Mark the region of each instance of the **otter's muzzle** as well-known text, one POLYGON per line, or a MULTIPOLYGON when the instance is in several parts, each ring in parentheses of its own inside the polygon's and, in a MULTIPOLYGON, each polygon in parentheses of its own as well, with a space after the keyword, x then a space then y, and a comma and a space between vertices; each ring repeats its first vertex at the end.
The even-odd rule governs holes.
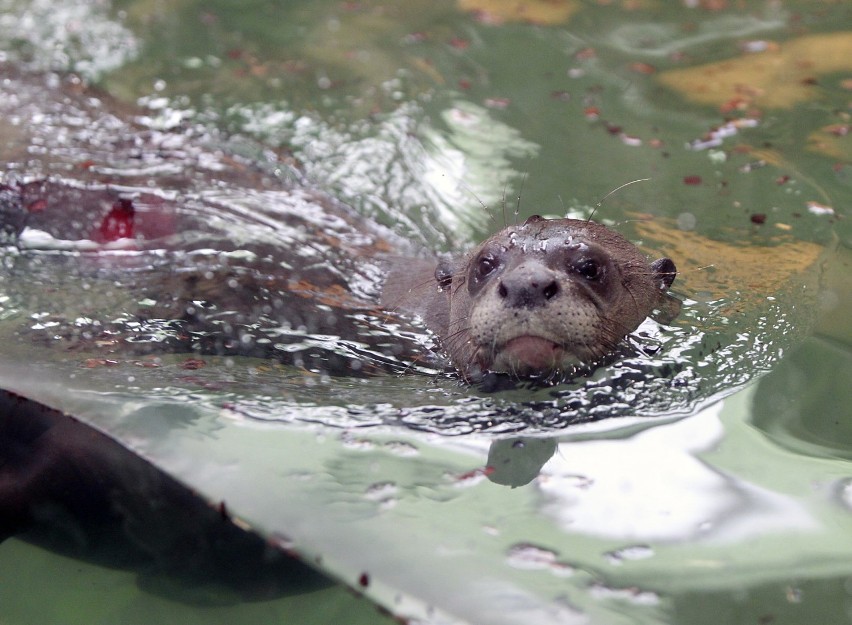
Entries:
POLYGON ((544 306, 559 294, 561 289, 556 275, 551 269, 539 262, 525 262, 501 275, 497 290, 498 295, 503 301, 506 306, 513 308, 526 308, 530 309, 544 306))

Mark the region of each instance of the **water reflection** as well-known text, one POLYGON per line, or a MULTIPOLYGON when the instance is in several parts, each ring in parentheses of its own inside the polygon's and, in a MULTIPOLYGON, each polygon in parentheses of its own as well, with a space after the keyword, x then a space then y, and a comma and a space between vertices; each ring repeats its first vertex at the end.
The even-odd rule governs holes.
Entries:
POLYGON ((542 494, 542 510, 566 531, 633 541, 676 542, 685 541, 738 542, 777 531, 808 531, 816 526, 805 506, 794 497, 788 497, 747 481, 716 464, 703 459, 703 455, 722 444, 724 433, 718 405, 685 420, 644 431, 620 440, 570 442, 561 444, 558 452, 544 468, 537 486, 542 494))
POLYGON ((522 486, 537 478, 543 466, 557 451, 557 440, 548 438, 526 438, 501 439, 490 444, 486 465, 489 469, 488 478, 492 482, 513 487, 522 486))
POLYGON ((788 354, 775 369, 758 383, 750 420, 753 425, 768 436, 777 444, 800 454, 817 457, 851 459, 852 455, 852 423, 849 418, 852 401, 852 389, 848 383, 848 373, 852 371, 852 354, 847 347, 824 339, 813 338, 788 354))

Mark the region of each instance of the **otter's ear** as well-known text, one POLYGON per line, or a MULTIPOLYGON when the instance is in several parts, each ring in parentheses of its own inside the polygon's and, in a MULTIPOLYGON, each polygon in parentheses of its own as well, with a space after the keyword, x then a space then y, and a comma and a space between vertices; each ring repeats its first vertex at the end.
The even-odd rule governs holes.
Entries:
POLYGON ((661 297, 656 310, 652 313, 651 317, 661 323, 667 324, 674 320, 679 314, 681 307, 681 302, 677 299, 666 292, 672 284, 676 276, 677 272, 674 262, 668 258, 662 258, 653 262, 651 265, 654 280, 661 292, 661 297))
POLYGON ((661 291, 665 291, 670 288, 677 274, 677 270, 673 261, 668 258, 662 258, 655 261, 651 264, 654 279, 661 291))
POLYGON ((442 290, 448 287, 452 284, 453 277, 455 273, 455 264, 449 259, 442 259, 435 269, 434 276, 440 290, 442 290))

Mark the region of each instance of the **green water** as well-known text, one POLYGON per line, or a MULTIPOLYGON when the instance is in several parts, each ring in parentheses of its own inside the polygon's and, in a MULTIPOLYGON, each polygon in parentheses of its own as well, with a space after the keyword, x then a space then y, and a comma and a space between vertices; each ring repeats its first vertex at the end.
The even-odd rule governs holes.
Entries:
MULTIPOLYGON (((472 13, 451 2, 215 2, 79 4, 0 2, 0 50, 15 67, 77 71, 121 101, 142 103, 150 126, 184 134, 198 123, 248 137, 295 159, 312 183, 424 247, 457 251, 506 222, 536 213, 586 215, 615 187, 641 179, 609 196, 595 213, 655 255, 671 255, 681 272, 673 290, 686 304, 672 328, 642 327, 663 349, 654 362, 681 372, 630 388, 610 384, 619 370, 605 369, 585 386, 491 395, 423 374, 370 380, 315 380, 250 361, 216 360, 192 378, 174 378, 180 360, 146 371, 125 362, 114 368, 80 369, 81 357, 10 341, 0 366, 4 386, 65 409, 103 429, 213 500, 221 500, 265 536, 287 536, 301 553, 322 558, 322 569, 399 616, 430 623, 839 623, 852 621, 850 373, 852 149, 846 131, 852 111, 852 8, 836 2, 658 3, 483 3, 472 13), (524 5, 520 21, 499 13, 502 6, 524 5), (486 480, 484 465, 505 467, 486 480), (600 421, 571 427, 589 415, 600 421)), ((341 622, 380 622, 374 605, 337 589, 259 604, 197 609, 138 590, 133 576, 78 564, 10 540, 0 545, 2 622, 341 622), (44 600, 26 591, 38 578, 44 600)), ((5 284, 3 337, 17 333, 20 316, 43 310, 36 294, 5 284)), ((59 308, 79 305, 72 288, 59 308)), ((263 158, 255 143, 245 143, 249 158, 263 158)))

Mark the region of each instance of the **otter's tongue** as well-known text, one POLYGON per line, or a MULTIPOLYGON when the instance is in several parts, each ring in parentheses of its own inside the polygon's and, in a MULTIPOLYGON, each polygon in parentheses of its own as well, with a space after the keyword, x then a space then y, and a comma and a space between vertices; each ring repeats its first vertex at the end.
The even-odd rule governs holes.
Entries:
POLYGON ((549 340, 534 336, 522 336, 509 340, 501 351, 512 360, 525 366, 532 370, 541 371, 551 370, 562 358, 562 350, 559 345, 549 340))

